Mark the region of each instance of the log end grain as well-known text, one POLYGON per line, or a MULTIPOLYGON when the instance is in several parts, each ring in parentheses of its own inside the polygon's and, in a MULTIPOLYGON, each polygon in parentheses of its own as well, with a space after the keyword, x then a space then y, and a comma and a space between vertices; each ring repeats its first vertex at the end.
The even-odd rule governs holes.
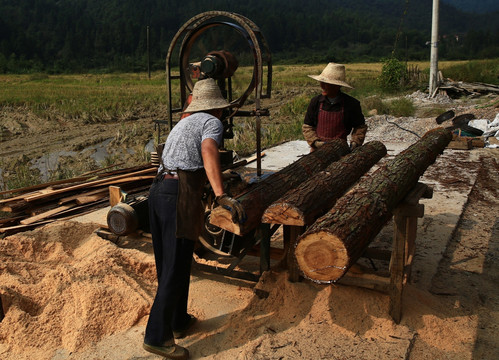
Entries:
POLYGON ((232 217, 231 212, 219 206, 215 208, 211 211, 210 222, 211 224, 238 235, 242 236, 244 229, 241 228, 240 224, 235 223, 232 221, 232 217))
POLYGON ((349 261, 349 257, 346 249, 342 241, 328 231, 319 231, 307 235, 299 241, 295 249, 295 255, 300 269, 305 277, 313 281, 320 283, 330 283, 336 281, 346 272, 349 261))
POLYGON ((289 204, 279 202, 275 202, 270 206, 266 209, 262 217, 262 222, 265 223, 281 224, 285 225, 302 226, 306 225, 305 222, 305 216, 301 210, 296 207, 289 204))

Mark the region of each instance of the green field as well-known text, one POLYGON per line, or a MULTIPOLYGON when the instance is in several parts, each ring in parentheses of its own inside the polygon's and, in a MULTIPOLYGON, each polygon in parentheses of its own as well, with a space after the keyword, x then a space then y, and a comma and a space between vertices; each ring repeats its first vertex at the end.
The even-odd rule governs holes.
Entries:
MULTIPOLYGON (((0 75, 0 105, 4 110, 4 114, 13 113, 33 119, 47 127, 60 128, 63 123, 65 128, 102 125, 113 130, 113 144, 124 149, 135 149, 135 154, 126 160, 129 166, 147 161, 148 156, 144 151, 144 145, 150 139, 153 132, 152 119, 167 120, 167 92, 165 72, 154 72, 149 79, 147 73, 128 73, 61 75, 33 74, 19 75, 0 75)), ((272 97, 262 101, 261 107, 270 109, 270 117, 262 117, 261 143, 264 148, 289 140, 302 139, 301 124, 310 98, 320 91, 318 83, 306 75, 320 73, 326 64, 313 65, 277 65, 272 68, 272 97)), ((419 90, 426 91, 428 84, 429 64, 425 62, 404 64, 412 70, 411 81, 407 81, 394 89, 381 89, 379 79, 382 74, 383 63, 346 64, 347 81, 356 88, 347 92, 360 100, 365 114, 374 109, 379 113, 397 116, 412 116, 416 110, 410 100, 403 99, 403 95, 419 90)), ((480 82, 499 84, 499 58, 495 60, 440 62, 439 67, 445 77, 468 82, 480 82)), ((256 135, 254 118, 237 118, 234 122, 234 139, 225 141, 225 147, 234 150, 242 157, 255 151, 256 135)), ((56 178, 75 176, 94 167, 108 165, 118 161, 123 151, 110 155, 104 163, 72 169, 72 162, 64 167, 64 171, 54 172, 56 178)), ((246 89, 252 75, 252 67, 240 67, 232 78, 235 99, 246 89)), ((20 160, 9 161, 2 155, 0 169, 9 174, 10 183, 20 186, 39 181, 33 176, 25 181, 12 181, 20 160)), ((0 114, 0 142, 5 141, 8 118, 0 114)), ((180 107, 177 81, 172 85, 175 107, 180 107)), ((22 161, 28 170, 28 161, 35 155, 27 151, 22 161)), ((444 108, 428 109, 428 116, 438 115, 444 108)), ((68 144, 69 147, 80 149, 93 143, 68 144)), ((248 100, 248 108, 254 108, 253 95, 248 100)), ((9 134, 10 138, 17 136, 23 137, 22 129, 16 134, 9 134)), ((97 137, 94 143, 105 140, 97 137)))

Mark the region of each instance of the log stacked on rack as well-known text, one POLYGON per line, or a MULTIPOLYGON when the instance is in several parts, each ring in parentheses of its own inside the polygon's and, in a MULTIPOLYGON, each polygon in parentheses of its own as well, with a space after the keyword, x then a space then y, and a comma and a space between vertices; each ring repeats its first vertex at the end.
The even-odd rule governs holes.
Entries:
POLYGON ((364 178, 346 194, 339 199, 331 210, 315 222, 303 235, 298 238, 295 250, 295 255, 299 268, 308 279, 321 283, 330 283, 339 280, 360 257, 381 229, 392 216, 392 212, 409 191, 417 184, 419 178, 445 148, 452 138, 452 133, 448 129, 438 128, 428 132, 417 142, 378 169, 370 176, 364 178))
POLYGON ((282 197, 270 205, 263 214, 262 221, 266 223, 274 223, 286 225, 302 226, 309 225, 319 216, 331 209, 337 199, 343 195, 351 186, 387 153, 386 147, 380 141, 372 141, 358 148, 338 161, 332 163, 327 168, 305 181, 298 187, 289 191, 282 197))
POLYGON ((331 163, 338 160, 343 156, 349 153, 349 149, 345 141, 341 140, 334 140, 327 143, 319 149, 302 157, 302 158, 279 171, 263 179, 237 198, 242 205, 247 215, 247 220, 242 224, 233 222, 229 211, 221 207, 217 207, 211 212, 210 221, 212 224, 236 234, 237 235, 244 235, 258 226, 261 222, 261 218, 266 208, 289 190, 296 187, 316 173, 324 169, 331 163))
POLYGON ((90 212, 108 205, 109 197, 109 185, 119 185, 125 193, 136 194, 147 191, 157 172, 157 167, 147 164, 134 167, 100 173, 94 172, 75 178, 51 182, 23 188, 4 191, 0 193, 4 198, 0 200, 0 211, 11 213, 11 216, 0 218, 0 234, 10 234, 31 229, 44 224, 60 219, 67 219, 90 212))

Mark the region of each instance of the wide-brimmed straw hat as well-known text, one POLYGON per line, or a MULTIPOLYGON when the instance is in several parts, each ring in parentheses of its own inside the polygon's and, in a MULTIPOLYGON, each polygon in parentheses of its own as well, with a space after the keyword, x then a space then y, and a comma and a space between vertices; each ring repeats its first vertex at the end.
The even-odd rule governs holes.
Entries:
POLYGON ((226 99, 222 95, 220 89, 216 83, 211 77, 206 79, 197 81, 194 86, 192 94, 192 99, 190 103, 187 108, 182 112, 186 113, 190 113, 209 110, 216 109, 222 109, 227 107, 230 105, 226 99))
POLYGON ((320 75, 308 75, 309 77, 318 81, 330 84, 343 86, 354 89, 352 86, 345 82, 346 78, 345 73, 345 66, 341 64, 329 63, 320 75))

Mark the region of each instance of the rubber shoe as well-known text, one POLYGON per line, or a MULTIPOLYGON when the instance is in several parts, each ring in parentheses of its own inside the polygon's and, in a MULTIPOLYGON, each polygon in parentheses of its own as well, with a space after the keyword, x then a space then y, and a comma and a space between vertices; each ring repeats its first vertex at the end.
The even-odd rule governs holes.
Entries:
POLYGON ((187 360, 189 357, 189 353, 187 349, 178 345, 174 344, 167 346, 157 346, 149 345, 143 342, 143 348, 148 352, 162 356, 168 359, 177 360, 187 360))
POLYGON ((186 325, 182 328, 181 329, 173 330, 173 334, 175 339, 179 339, 184 338, 195 323, 196 323, 197 319, 197 318, 192 315, 189 314, 190 319, 189 320, 186 325))

